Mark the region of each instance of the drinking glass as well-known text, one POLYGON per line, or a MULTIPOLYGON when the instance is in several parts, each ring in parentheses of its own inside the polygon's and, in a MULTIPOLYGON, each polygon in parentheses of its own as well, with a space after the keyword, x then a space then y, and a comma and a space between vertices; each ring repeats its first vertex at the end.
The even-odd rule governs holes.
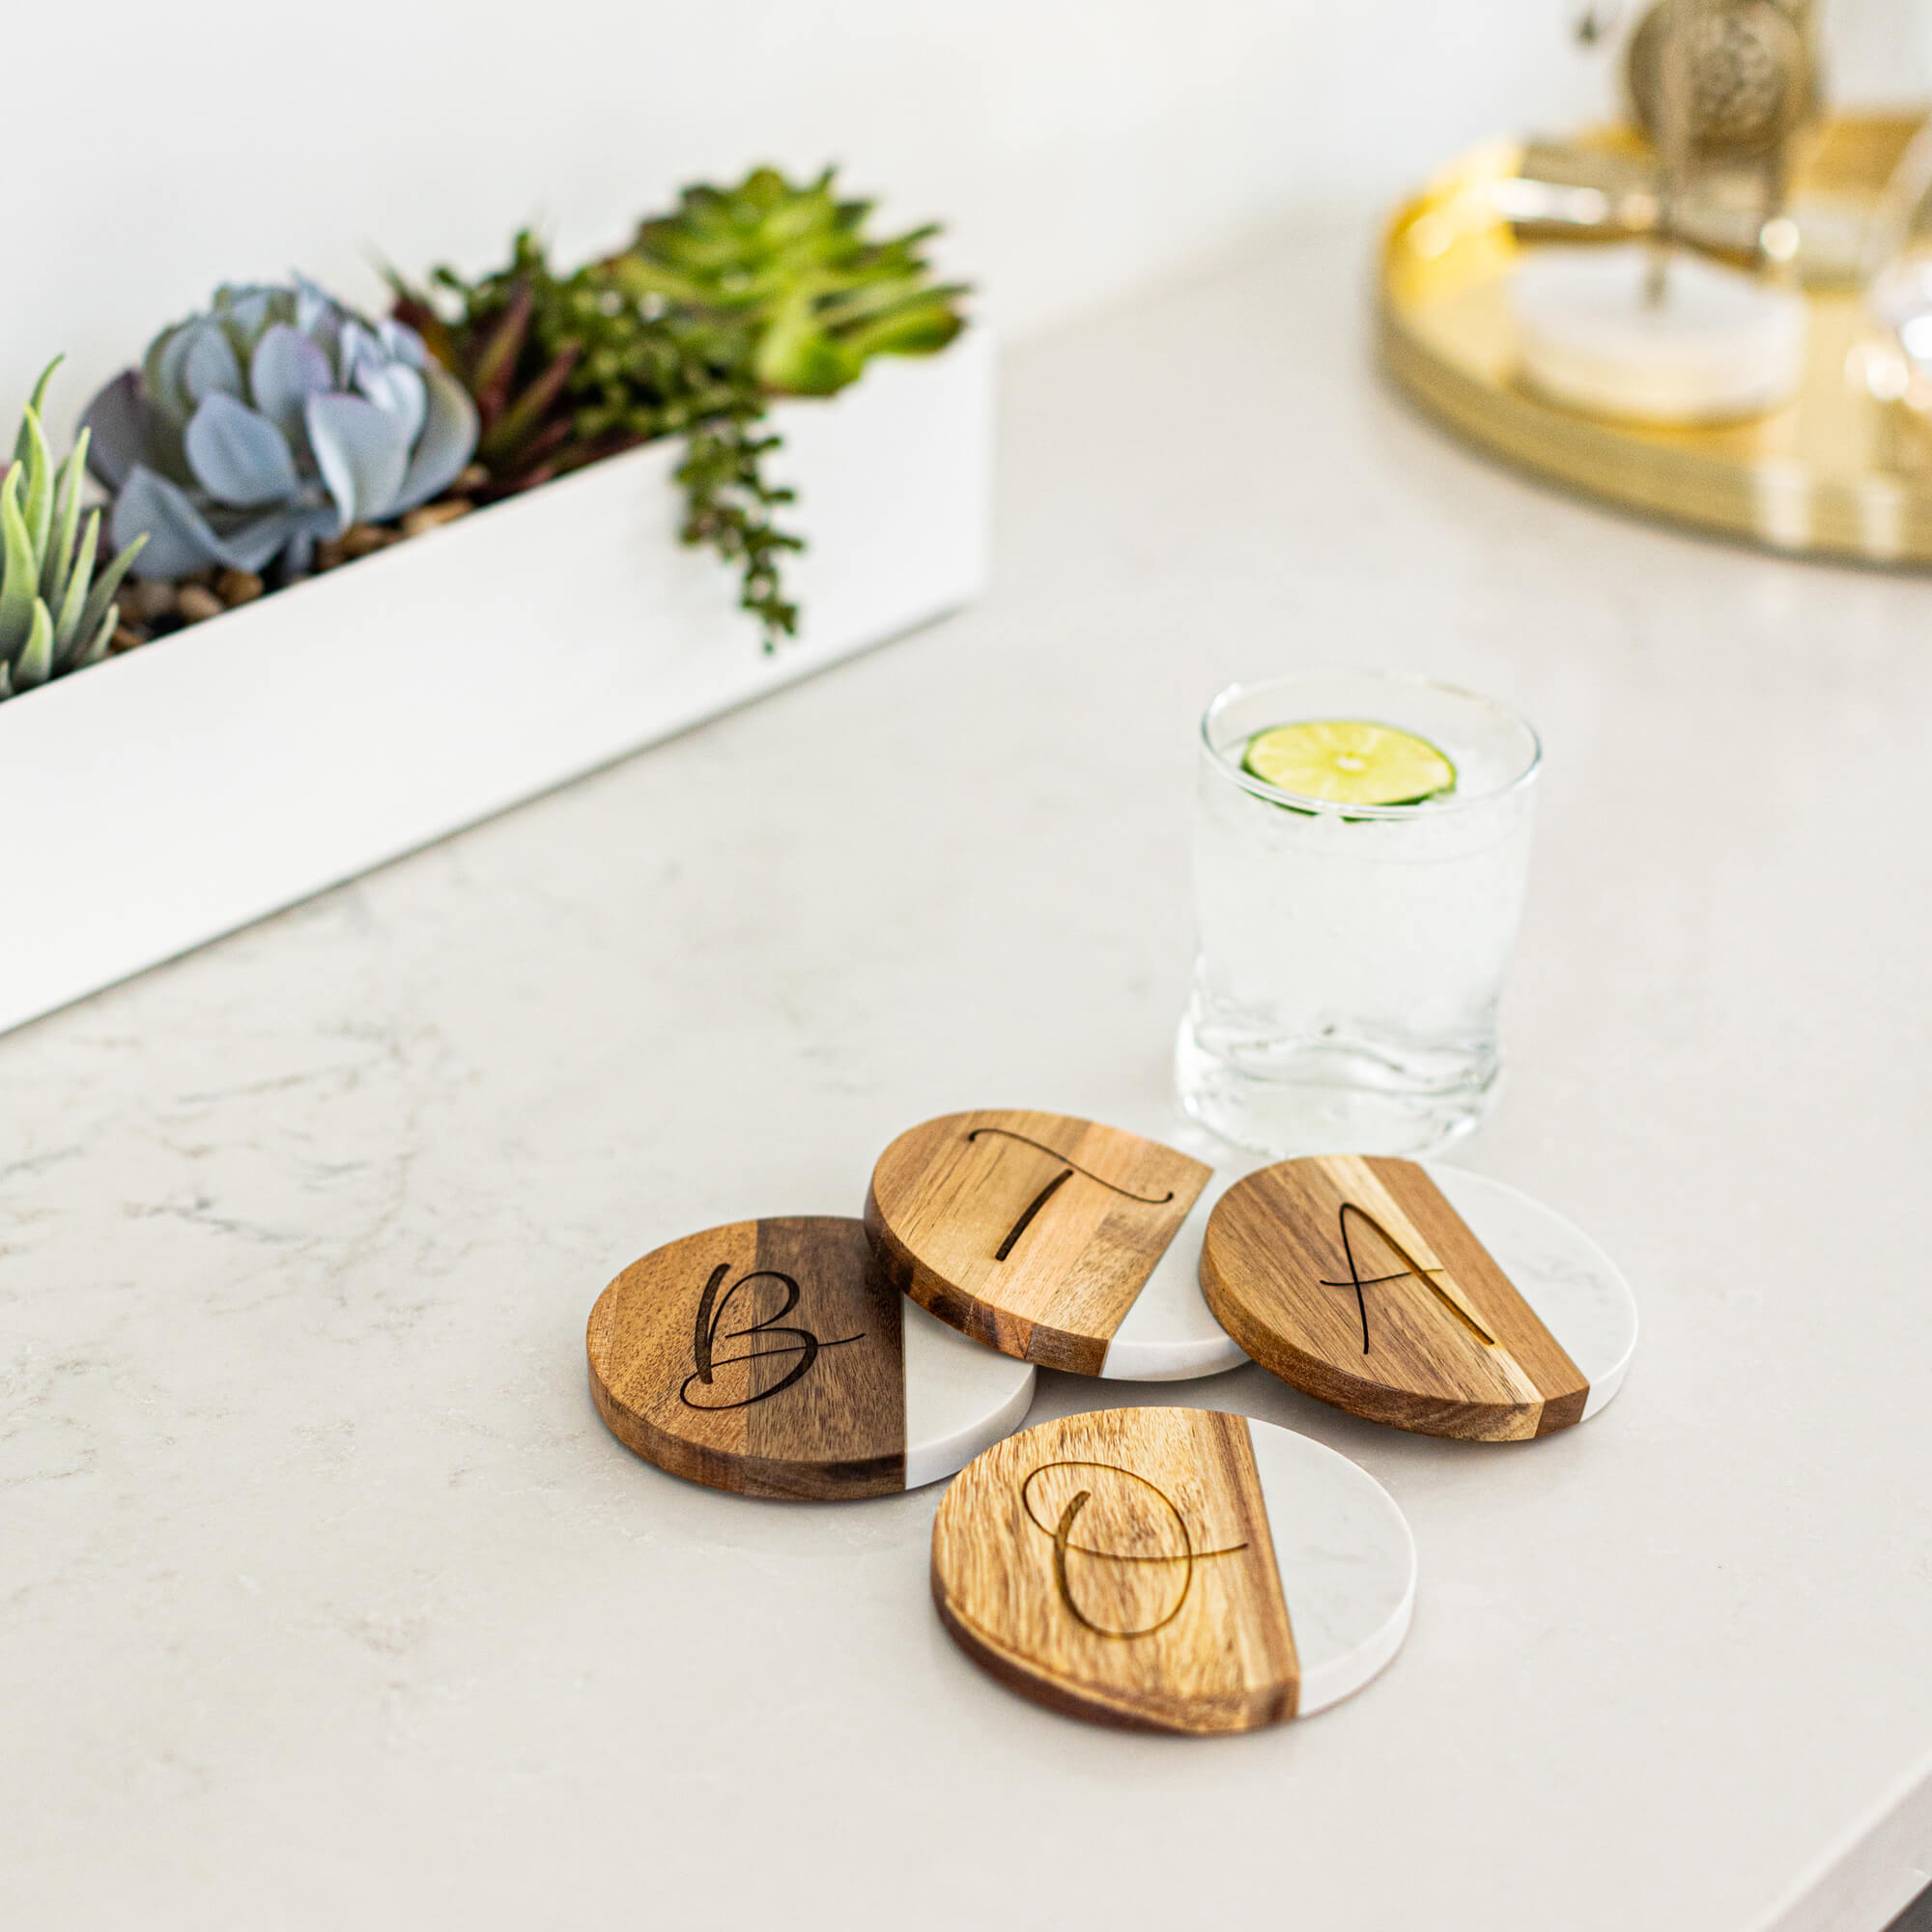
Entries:
POLYGON ((1182 1106, 1222 1138, 1275 1156, 1324 1151, 1411 1154, 1436 1150, 1471 1129, 1493 1105, 1500 1068, 1496 1009, 1524 895, 1540 743, 1529 724, 1496 702, 1415 676, 1334 672, 1229 687, 1203 716, 1193 858, 1199 946, 1193 987, 1177 1044, 1177 1084, 1182 1106), (1254 733, 1285 723, 1352 719, 1393 725, 1437 746, 1458 770, 1453 790, 1416 805, 1345 806, 1284 792, 1242 769, 1244 749, 1254 733))

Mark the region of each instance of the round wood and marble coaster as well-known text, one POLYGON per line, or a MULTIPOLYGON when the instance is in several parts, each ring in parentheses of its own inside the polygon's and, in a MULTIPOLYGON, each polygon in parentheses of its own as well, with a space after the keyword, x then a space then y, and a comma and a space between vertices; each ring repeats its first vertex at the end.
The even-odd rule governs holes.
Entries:
POLYGON ((1006 1354, 1058 1369, 1117 1379, 1178 1379, 1218 1373, 1245 1359, 1203 1299, 1198 1271, 1199 1246, 1221 1183, 1211 1168, 1164 1143, 1076 1117, 1017 1110, 981 1110, 931 1120, 895 1139, 876 1164, 866 1207, 866 1223, 891 1278, 917 1302, 964 1334, 1006 1354))
POLYGON ((1568 1222, 1514 1189, 1463 1170, 1391 1158, 1327 1154, 1286 1161, 1251 1174, 1227 1190, 1212 1214, 1201 1256, 1201 1280, 1208 1304, 1249 1355, 1291 1385, 1362 1417, 1419 1433, 1476 1440, 1524 1440, 1565 1429, 1599 1411, 1617 1391, 1636 1342, 1637 1311, 1626 1280, 1601 1249, 1568 1222))
POLYGON ((1392 1660, 1409 1626, 1417 1568, 1407 1522, 1384 1489, 1352 1463, 1309 1438, 1236 1415, 1178 1406, 1101 1410, 1040 1423, 984 1452, 951 1485, 936 1515, 930 1582, 941 1620, 968 1655, 1015 1690, 1072 1715, 1123 1725, 1200 1734, 1244 1731, 1321 1710, 1361 1688, 1392 1660))
POLYGON ((942 1480, 1021 1424, 1032 1402, 1034 1369, 967 1341, 903 1299, 878 1267, 862 1222, 844 1217, 794 1217, 743 1222, 713 1229, 660 1248, 628 1267, 602 1293, 590 1315, 586 1339, 591 1391, 600 1412, 618 1440, 671 1473, 720 1489, 756 1496, 829 1499, 894 1493, 942 1480))

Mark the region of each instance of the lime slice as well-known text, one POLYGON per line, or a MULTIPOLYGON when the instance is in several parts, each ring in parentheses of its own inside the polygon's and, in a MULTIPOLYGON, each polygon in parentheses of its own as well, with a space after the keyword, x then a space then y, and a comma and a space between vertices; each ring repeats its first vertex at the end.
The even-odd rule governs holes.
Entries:
POLYGON ((1306 798, 1345 805, 1375 807, 1415 804, 1454 789, 1457 768, 1437 748, 1420 737, 1382 724, 1358 719, 1289 723, 1258 732, 1247 743, 1242 768, 1272 786, 1306 798))

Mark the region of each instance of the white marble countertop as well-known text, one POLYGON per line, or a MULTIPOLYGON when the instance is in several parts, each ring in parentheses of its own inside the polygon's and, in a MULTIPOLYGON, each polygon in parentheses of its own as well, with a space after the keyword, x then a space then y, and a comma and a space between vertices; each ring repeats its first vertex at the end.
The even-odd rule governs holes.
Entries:
MULTIPOLYGON (((1008 371, 998 584, 984 606, 0 1042, 0 1918, 9 1928, 1284 1925, 1324 1932, 1875 1932, 1932 1854, 1932 1312, 1918 1242, 1931 1102, 1931 583, 1760 557, 1598 513, 1465 456, 1386 395, 1369 369, 1357 231, 1257 260, 1024 350, 1008 371), (928 1606, 925 1548, 939 1492, 822 1509, 743 1501, 675 1482, 617 1446, 585 1394, 584 1315, 617 1266, 675 1234, 758 1212, 857 1212, 874 1152, 910 1121, 967 1104, 1044 1105, 1106 1117, 1158 1101, 1188 960, 1185 835, 1195 711, 1231 676, 1324 662, 1422 668, 1519 703, 1548 747, 1539 859, 1506 1024, 1514 1069, 1500 1117, 1462 1157, 1568 1211, 1616 1255, 1640 1294, 1646 1333, 1624 1394, 1588 1427, 1533 1446, 1477 1449, 1377 1431, 1287 1391, 1259 1371, 1101 1399, 1205 1400, 1301 1429, 1364 1463, 1408 1512, 1423 1564, 1414 1634, 1392 1668, 1356 1699, 1301 1725, 1211 1745, 1090 1729, 1013 1698, 957 1654, 928 1606)), ((1039 1414, 1088 1406, 1091 1385, 1044 1377, 1039 1414)))

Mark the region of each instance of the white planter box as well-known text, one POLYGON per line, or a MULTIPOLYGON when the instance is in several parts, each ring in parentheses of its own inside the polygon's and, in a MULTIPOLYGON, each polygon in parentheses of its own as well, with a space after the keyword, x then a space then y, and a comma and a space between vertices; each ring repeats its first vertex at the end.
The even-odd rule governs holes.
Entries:
POLYGON ((805 610, 801 638, 766 655, 753 620, 736 609, 737 574, 712 553, 677 543, 679 441, 645 446, 134 652, 0 704, 0 822, 10 826, 4 942, 0 942, 0 1030, 14 1026, 939 615, 972 599, 984 585, 989 533, 994 359, 979 330, 932 359, 874 361, 857 385, 832 401, 784 403, 773 414, 786 444, 771 468, 801 492, 788 522, 810 541, 784 575, 805 610))

